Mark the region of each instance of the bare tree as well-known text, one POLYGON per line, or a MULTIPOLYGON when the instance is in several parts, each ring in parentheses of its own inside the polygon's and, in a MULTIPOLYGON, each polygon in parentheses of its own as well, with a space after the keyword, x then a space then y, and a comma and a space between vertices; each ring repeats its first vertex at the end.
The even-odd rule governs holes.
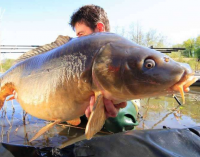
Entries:
POLYGON ((166 37, 162 35, 163 34, 157 32, 155 29, 151 29, 146 32, 143 31, 142 26, 138 23, 132 23, 127 31, 127 28, 123 27, 116 26, 114 29, 114 32, 124 37, 128 38, 138 44, 141 45, 148 47, 152 46, 154 47, 161 48, 166 46, 167 45, 166 41, 166 37))
POLYGON ((138 23, 135 25, 136 24, 131 24, 129 34, 131 40, 139 44, 140 45, 144 45, 144 33, 143 33, 141 25, 138 23))
POLYGON ((145 36, 145 41, 144 46, 148 47, 153 46, 155 46, 155 41, 157 41, 156 30, 151 29, 151 30, 148 31, 145 36))
POLYGON ((117 25, 117 26, 114 27, 114 31, 113 32, 120 35, 124 37, 127 37, 127 33, 124 27, 121 27, 117 25))
POLYGON ((148 47, 152 46, 155 47, 164 47, 165 43, 166 44, 165 40, 166 42, 166 37, 159 33, 154 29, 150 29, 149 31, 145 32, 141 29, 143 28, 141 26, 138 22, 135 26, 135 24, 131 24, 129 34, 129 38, 133 41, 139 44, 140 45, 142 45, 148 47))

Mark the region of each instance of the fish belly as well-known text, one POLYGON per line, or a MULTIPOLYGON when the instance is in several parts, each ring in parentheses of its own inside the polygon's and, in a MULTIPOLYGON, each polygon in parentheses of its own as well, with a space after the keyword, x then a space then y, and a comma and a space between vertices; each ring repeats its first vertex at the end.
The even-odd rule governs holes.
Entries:
POLYGON ((32 99, 32 103, 30 99, 27 101, 23 95, 18 97, 18 100, 23 109, 28 113, 33 116, 41 119, 48 120, 52 121, 57 120, 65 121, 74 119, 79 117, 83 115, 86 109, 89 104, 89 99, 88 97, 88 101, 82 102, 83 103, 78 102, 74 99, 70 98, 66 96, 61 95, 61 93, 57 92, 58 93, 53 95, 55 96, 51 96, 48 100, 44 100, 40 102, 40 99, 36 100, 32 99))
POLYGON ((88 85, 81 84, 79 79, 75 79, 79 81, 70 80, 66 81, 67 80, 57 80, 53 79, 48 76, 42 75, 41 77, 37 76, 28 78, 22 78, 21 84, 16 87, 18 95, 18 101, 24 110, 31 115, 41 119, 48 120, 59 120, 64 121, 73 119, 78 118, 83 115, 88 105, 89 105, 90 97, 92 94, 92 92, 89 84, 87 88, 85 87, 88 85))

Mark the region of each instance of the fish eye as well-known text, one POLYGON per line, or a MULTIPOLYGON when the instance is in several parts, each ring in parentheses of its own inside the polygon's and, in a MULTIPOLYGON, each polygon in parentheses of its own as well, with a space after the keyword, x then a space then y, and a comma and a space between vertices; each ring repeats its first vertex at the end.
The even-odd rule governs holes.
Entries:
POLYGON ((150 69, 154 67, 155 65, 155 61, 151 59, 146 59, 144 63, 145 67, 148 69, 150 69))

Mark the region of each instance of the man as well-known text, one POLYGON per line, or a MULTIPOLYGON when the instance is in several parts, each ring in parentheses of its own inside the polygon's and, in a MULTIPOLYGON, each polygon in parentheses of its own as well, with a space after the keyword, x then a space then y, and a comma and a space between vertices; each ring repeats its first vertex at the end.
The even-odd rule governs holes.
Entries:
MULTIPOLYGON (((93 5, 87 5, 82 7, 70 17, 72 18, 71 19, 70 24, 75 31, 77 36, 79 37, 91 34, 97 32, 108 32, 110 31, 109 20, 108 20, 106 12, 101 7, 93 5)), ((104 101, 106 112, 107 117, 116 117, 118 112, 120 108, 122 108, 126 107, 126 102, 121 103, 117 105, 115 105, 109 100, 104 98, 104 101)), ((89 117, 92 107, 94 103, 94 96, 92 96, 90 103, 90 107, 89 105, 85 112, 86 117, 89 117)))
MULTIPOLYGON (((73 29, 78 37, 89 35, 93 33, 100 32, 109 32, 110 30, 109 19, 108 21, 107 15, 103 8, 100 7, 95 5, 87 5, 80 8, 75 12, 73 14, 71 17, 70 24, 73 29)), ((115 104, 115 106, 112 101, 105 98, 104 97, 104 102, 106 114, 107 118, 112 117, 116 117, 118 113, 120 108, 125 108, 127 104, 126 102, 123 102, 119 104, 115 104)), ((94 104, 95 99, 93 95, 90 100, 90 103, 85 112, 86 117, 89 118, 92 109, 94 104)), ((133 116, 134 120, 136 118, 136 114, 134 118, 133 116)))

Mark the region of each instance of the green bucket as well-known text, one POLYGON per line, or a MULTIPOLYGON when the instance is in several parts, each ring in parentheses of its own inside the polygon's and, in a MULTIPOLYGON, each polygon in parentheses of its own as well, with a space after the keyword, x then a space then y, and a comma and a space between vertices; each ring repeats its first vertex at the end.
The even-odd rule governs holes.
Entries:
POLYGON ((127 105, 125 108, 121 109, 120 110, 117 116, 118 117, 112 118, 108 118, 105 123, 104 125, 104 129, 108 130, 110 132, 116 133, 134 129, 134 127, 138 125, 137 117, 138 113, 138 106, 140 106, 140 100, 138 99, 136 100, 129 101, 128 100, 127 105))

